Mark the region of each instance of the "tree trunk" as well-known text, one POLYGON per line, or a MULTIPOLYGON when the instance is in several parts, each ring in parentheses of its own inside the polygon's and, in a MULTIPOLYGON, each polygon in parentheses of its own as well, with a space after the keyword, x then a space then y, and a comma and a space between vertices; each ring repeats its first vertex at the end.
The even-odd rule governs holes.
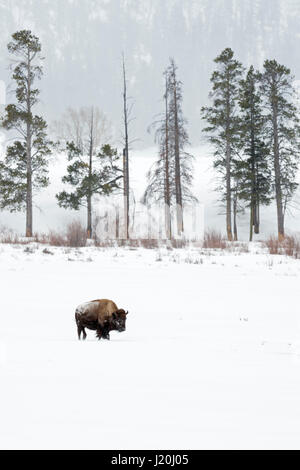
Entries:
POLYGON ((259 225, 258 206, 259 202, 258 201, 257 173, 257 171, 255 141, 254 125, 255 125, 253 116, 254 110, 253 95, 251 95, 251 161, 251 179, 252 177, 251 186, 251 217, 252 221, 251 234, 251 242, 253 235, 253 225, 254 227, 254 233, 257 234, 259 233, 259 225))
POLYGON ((127 179, 128 175, 127 170, 127 164, 126 159, 127 161, 126 152, 126 148, 124 148, 123 151, 123 180, 124 184, 123 188, 124 204, 124 237, 125 239, 129 239, 129 205, 128 188, 127 179))
POLYGON ((33 233, 33 224, 32 201, 32 168, 31 145, 31 124, 27 123, 26 155, 27 165, 27 181, 26 204, 26 237, 32 237, 33 233))
POLYGON ((230 171, 231 159, 230 144, 228 140, 227 139, 226 148, 226 221, 227 233, 227 237, 230 242, 233 238, 232 234, 231 215, 231 177, 230 171))
POLYGON ((253 222, 254 228, 254 232, 255 234, 259 234, 260 223, 259 210, 259 203, 258 199, 255 203, 254 210, 254 218, 253 222))
POLYGON ((254 208, 252 203, 251 202, 250 211, 250 230, 249 241, 251 242, 253 239, 253 234, 254 218, 254 208))
POLYGON ((233 206, 234 224, 234 241, 236 241, 238 240, 237 223, 237 195, 236 190, 234 194, 233 206))
POLYGON ((115 236, 118 241, 119 238, 119 208, 120 207, 116 206, 115 221, 115 236))
POLYGON ((125 239, 129 239, 129 149, 128 126, 128 120, 127 97, 127 91, 126 76, 125 61, 123 55, 123 101, 124 123, 125 145, 123 154, 124 160, 124 211, 125 239))
POLYGON ((230 102, 230 80, 227 71, 227 81, 226 104, 226 164, 226 223, 227 235, 228 241, 232 241, 233 238, 232 233, 232 223, 231 218, 232 206, 231 183, 231 153, 230 132, 229 134, 230 127, 231 115, 230 102))
POLYGON ((182 199, 181 176, 180 159, 179 136, 178 114, 177 101, 177 96, 176 83, 174 83, 174 114, 175 146, 175 174, 176 196, 176 203, 177 225, 177 232, 180 237, 183 232, 183 218, 182 199))
POLYGON ((169 205, 165 203, 164 205, 165 207, 165 228, 166 238, 169 240, 171 240, 172 236, 171 227, 171 214, 170 207, 169 205))
POLYGON ((94 112, 93 107, 91 113, 90 131, 89 154, 89 185, 87 201, 87 238, 90 239, 92 238, 92 191, 91 182, 93 167, 93 162, 94 140, 94 112))
POLYGON ((250 210, 250 232, 249 241, 252 241, 253 237, 253 226, 254 228, 256 217, 255 219, 256 207, 256 200, 255 202, 256 195, 255 186, 256 188, 255 181, 255 166, 254 157, 255 159, 254 152, 254 143, 252 138, 252 147, 251 156, 252 160, 251 165, 251 189, 250 210))
POLYGON ((281 175, 280 162, 278 134, 278 126, 277 107, 275 103, 273 106, 273 130, 274 142, 273 146, 274 158, 275 183, 276 202, 277 210, 278 234, 278 240, 281 241, 284 239, 284 216, 282 199, 281 182, 281 175))
POLYGON ((165 202, 165 227, 166 237, 169 241, 172 235, 171 230, 171 223, 170 202, 170 192, 169 169, 169 125, 168 118, 169 120, 168 107, 168 97, 167 76, 166 81, 165 104, 165 202))
POLYGON ((92 236, 92 207, 91 196, 88 196, 87 199, 87 237, 89 240, 92 236))
POLYGON ((33 224, 32 201, 32 142, 31 107, 31 65, 30 54, 28 50, 27 61, 27 104, 26 102, 28 117, 27 115, 26 144, 26 155, 27 175, 26 208, 26 237, 32 237, 33 233, 33 224))

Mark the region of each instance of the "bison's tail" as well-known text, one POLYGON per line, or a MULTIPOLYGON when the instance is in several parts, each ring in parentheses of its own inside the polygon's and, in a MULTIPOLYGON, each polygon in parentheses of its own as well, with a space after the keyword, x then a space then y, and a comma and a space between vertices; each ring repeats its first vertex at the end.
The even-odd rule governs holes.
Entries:
POLYGON ((80 322, 80 313, 76 308, 75 315, 75 319, 77 326, 80 322))

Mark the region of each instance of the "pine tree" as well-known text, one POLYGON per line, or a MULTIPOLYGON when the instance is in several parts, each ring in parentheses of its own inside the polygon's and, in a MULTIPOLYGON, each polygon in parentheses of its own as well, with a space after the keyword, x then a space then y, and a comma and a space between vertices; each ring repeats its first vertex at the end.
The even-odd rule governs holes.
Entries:
POLYGON ((2 127, 7 130, 17 132, 19 137, 7 148, 5 160, 0 163, 0 207, 15 211, 26 210, 26 236, 31 238, 33 231, 33 192, 45 187, 49 184, 48 173, 48 158, 51 152, 51 143, 47 137, 47 125, 44 119, 40 116, 33 114, 33 108, 37 104, 40 91, 34 87, 34 81, 42 77, 41 56, 41 45, 39 39, 28 30, 17 31, 12 36, 12 40, 8 45, 9 52, 15 56, 12 78, 16 83, 16 104, 10 104, 6 107, 4 116, 1 121, 2 127))
POLYGON ((239 88, 239 83, 243 72, 243 68, 241 63, 234 59, 234 53, 230 48, 226 48, 214 61, 218 66, 218 70, 214 71, 211 78, 212 86, 212 90, 209 96, 214 99, 212 107, 203 107, 201 111, 203 120, 204 118, 210 125, 202 130, 209 135, 209 140, 215 148, 214 157, 215 155, 214 166, 221 175, 221 183, 219 188, 222 192, 222 199, 225 199, 226 209, 226 224, 227 236, 229 241, 233 240, 232 229, 232 208, 232 195, 235 190, 236 186, 232 184, 232 179, 234 170, 233 165, 233 159, 240 150, 240 119, 237 113, 238 108, 239 88))
POLYGON ((87 234, 90 238, 92 235, 92 230, 90 210, 92 206, 92 199, 97 195, 110 195, 114 190, 119 189, 119 181, 123 176, 122 171, 119 166, 120 157, 117 150, 106 144, 90 159, 90 156, 85 154, 83 148, 75 145, 74 142, 68 142, 67 147, 68 159, 71 163, 67 168, 67 174, 62 178, 62 182, 74 187, 74 192, 62 191, 56 195, 59 206, 68 209, 78 210, 82 207, 86 207, 88 215, 87 234))
POLYGON ((272 198, 272 191, 269 149, 265 142, 265 117, 263 114, 261 92, 259 88, 261 78, 261 74, 255 71, 252 65, 247 74, 246 78, 241 81, 239 103, 241 111, 241 141, 243 148, 243 155, 242 159, 236 161, 236 168, 235 173, 239 180, 238 197, 245 202, 250 209, 250 241, 252 241, 253 235, 253 226, 255 233, 259 233, 260 219, 260 205, 270 205, 272 198))
POLYGON ((292 84, 293 78, 289 69, 282 65, 278 64, 276 60, 266 60, 264 64, 264 69, 261 81, 261 93, 263 93, 266 118, 266 128, 267 142, 271 149, 273 167, 275 194, 277 210, 278 238, 281 241, 284 237, 284 219, 287 207, 294 194, 297 187, 296 179, 296 175, 299 163, 300 151, 299 139, 300 135, 299 128, 299 119, 297 113, 297 109, 294 103, 296 99, 292 84))
MULTIPOLYGON (((64 145, 71 160, 76 158, 75 152, 82 164, 82 168, 86 168, 88 172, 88 179, 85 183, 89 183, 92 185, 92 177, 95 163, 98 171, 100 161, 96 154, 101 153, 101 149, 105 143, 111 139, 111 125, 104 113, 97 107, 92 106, 88 107, 82 107, 78 110, 69 107, 60 121, 54 123, 54 128, 64 148, 64 145)), ((85 203, 87 210, 87 237, 92 238, 92 196, 93 192, 91 187, 87 193, 87 198, 85 203)), ((70 172, 74 174, 74 169, 70 168, 70 172)))

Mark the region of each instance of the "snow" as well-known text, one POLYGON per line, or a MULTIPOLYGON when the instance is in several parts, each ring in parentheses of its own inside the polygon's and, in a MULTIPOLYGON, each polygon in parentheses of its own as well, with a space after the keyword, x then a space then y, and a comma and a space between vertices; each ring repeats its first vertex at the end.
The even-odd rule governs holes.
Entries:
POLYGON ((92 247, 74 249, 47 247, 54 255, 43 253, 45 246, 33 244, 29 248, 22 245, 0 245, 1 306, 0 353, 0 447, 7 449, 65 449, 132 449, 299 448, 300 416, 299 285, 300 267, 299 260, 266 254, 258 242, 249 245, 249 252, 220 252, 193 247, 180 250, 116 248, 107 249, 92 247), (126 333, 111 332, 111 341, 96 341, 95 332, 87 330, 87 341, 78 342, 74 313, 76 305, 96 298, 112 298, 118 306, 129 310, 126 333))
POLYGON ((86 302, 77 306, 76 311, 81 314, 83 314, 87 311, 91 309, 91 308, 95 306, 95 303, 91 301, 90 302, 86 302))

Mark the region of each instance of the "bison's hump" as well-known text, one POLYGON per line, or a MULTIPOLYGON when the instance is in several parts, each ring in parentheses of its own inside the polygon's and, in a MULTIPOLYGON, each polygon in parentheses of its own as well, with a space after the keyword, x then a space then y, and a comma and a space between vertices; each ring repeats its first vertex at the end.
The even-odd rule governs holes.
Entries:
POLYGON ((115 312, 118 310, 117 305, 113 301, 106 299, 98 299, 100 300, 95 300, 83 303, 78 306, 75 313, 76 313, 77 318, 83 317, 87 320, 96 320, 101 323, 105 321, 115 312))

